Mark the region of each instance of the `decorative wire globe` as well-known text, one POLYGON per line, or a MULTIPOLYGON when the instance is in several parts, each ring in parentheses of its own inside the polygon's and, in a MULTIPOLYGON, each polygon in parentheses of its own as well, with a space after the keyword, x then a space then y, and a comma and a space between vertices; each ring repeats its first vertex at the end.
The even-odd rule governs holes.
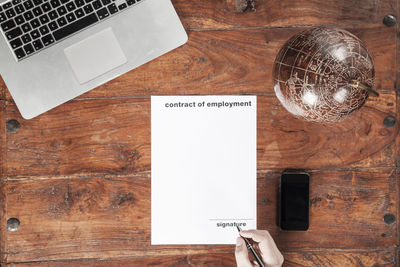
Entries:
POLYGON ((378 94, 372 90, 374 80, 374 67, 372 59, 363 43, 354 35, 345 30, 334 28, 323 28, 310 28, 295 35, 284 44, 275 59, 273 73, 274 91, 283 106, 292 114, 308 121, 321 122, 336 122, 341 121, 364 104, 370 93, 378 94))

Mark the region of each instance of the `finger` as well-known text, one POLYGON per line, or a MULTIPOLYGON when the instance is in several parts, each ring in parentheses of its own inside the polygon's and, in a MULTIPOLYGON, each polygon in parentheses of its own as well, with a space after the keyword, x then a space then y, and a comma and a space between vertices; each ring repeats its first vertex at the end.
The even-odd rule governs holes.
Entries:
POLYGON ((238 267, 253 267, 253 266, 250 261, 248 255, 248 253, 244 239, 240 237, 237 238, 235 253, 236 262, 238 267))
POLYGON ((261 243, 259 242, 264 241, 267 239, 272 239, 268 231, 264 230, 244 230, 239 232, 242 237, 254 239, 253 240, 256 242, 261 243))
POLYGON ((275 266, 281 266, 284 260, 282 254, 281 254, 269 232, 264 230, 249 230, 245 231, 240 231, 240 235, 247 238, 250 238, 257 242, 260 250, 263 261, 268 265, 275 266))

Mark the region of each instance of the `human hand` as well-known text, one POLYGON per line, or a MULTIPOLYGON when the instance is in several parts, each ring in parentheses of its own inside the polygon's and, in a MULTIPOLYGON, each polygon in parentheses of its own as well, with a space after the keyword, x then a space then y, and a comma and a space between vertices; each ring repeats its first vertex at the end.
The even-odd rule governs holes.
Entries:
POLYGON ((264 230, 244 230, 239 233, 242 237, 238 237, 237 240, 235 252, 235 256, 238 267, 251 267, 258 266, 257 262, 251 263, 249 259, 247 247, 243 237, 250 239, 258 243, 258 246, 261 254, 261 258, 264 264, 269 267, 278 267, 282 266, 284 259, 282 255, 278 249, 274 241, 268 231, 264 230))

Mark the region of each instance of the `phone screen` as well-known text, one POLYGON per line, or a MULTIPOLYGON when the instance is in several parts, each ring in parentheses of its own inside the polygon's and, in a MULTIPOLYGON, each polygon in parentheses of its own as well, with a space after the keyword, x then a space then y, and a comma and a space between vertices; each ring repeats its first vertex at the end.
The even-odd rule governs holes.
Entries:
POLYGON ((279 222, 279 226, 284 230, 307 230, 309 226, 309 175, 305 173, 283 173, 281 177, 280 190, 280 199, 279 222))

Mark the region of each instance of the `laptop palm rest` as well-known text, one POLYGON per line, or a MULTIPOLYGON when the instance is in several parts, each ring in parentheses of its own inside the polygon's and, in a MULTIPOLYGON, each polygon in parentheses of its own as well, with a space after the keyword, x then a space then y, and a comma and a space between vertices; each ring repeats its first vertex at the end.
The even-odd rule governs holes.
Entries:
POLYGON ((70 46, 63 51, 79 83, 83 84, 127 62, 127 60, 111 28, 109 27, 81 41, 70 46))

